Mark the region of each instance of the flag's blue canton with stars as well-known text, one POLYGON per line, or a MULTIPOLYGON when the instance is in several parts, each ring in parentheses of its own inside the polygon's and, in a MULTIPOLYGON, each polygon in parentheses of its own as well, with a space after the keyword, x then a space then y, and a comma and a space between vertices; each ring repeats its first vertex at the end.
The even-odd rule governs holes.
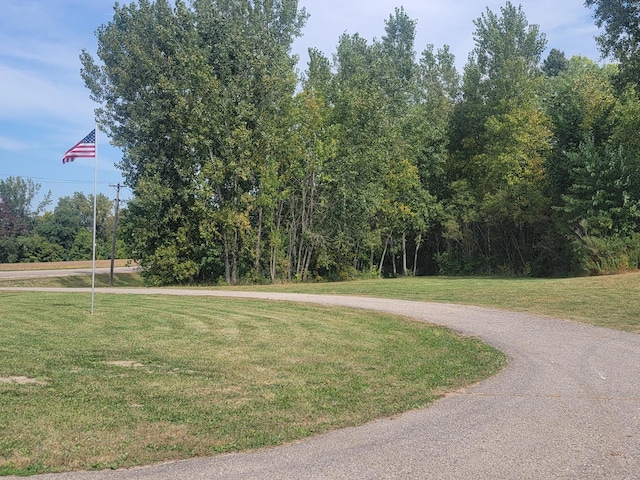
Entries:
POLYGON ((66 152, 63 158, 63 164, 74 161, 77 158, 94 158, 96 155, 96 150, 95 129, 78 143, 66 152))

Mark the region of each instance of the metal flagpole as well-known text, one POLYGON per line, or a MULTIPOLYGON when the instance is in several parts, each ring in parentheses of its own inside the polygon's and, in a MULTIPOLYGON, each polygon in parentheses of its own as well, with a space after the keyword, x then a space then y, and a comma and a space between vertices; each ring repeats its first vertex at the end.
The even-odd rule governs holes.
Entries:
POLYGON ((93 238, 92 261, 92 279, 91 302, 91 313, 93 316, 94 310, 95 282, 96 258, 96 235, 97 215, 96 211, 97 207, 97 176, 98 154, 98 126, 96 120, 95 127, 95 150, 94 173, 94 183, 93 206, 93 238))

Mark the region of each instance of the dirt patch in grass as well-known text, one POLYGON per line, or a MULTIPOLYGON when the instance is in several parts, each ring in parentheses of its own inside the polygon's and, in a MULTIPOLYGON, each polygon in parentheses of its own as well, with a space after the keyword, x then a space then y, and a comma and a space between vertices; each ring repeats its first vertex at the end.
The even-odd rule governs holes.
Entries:
POLYGON ((0 383, 11 384, 27 385, 31 384, 42 385, 46 385, 46 383, 35 379, 24 376, 12 376, 10 377, 0 377, 0 383))
POLYGON ((109 361, 105 362, 106 364, 116 366, 128 368, 139 368, 144 367, 144 365, 140 363, 133 361, 123 360, 119 360, 121 361, 109 361))

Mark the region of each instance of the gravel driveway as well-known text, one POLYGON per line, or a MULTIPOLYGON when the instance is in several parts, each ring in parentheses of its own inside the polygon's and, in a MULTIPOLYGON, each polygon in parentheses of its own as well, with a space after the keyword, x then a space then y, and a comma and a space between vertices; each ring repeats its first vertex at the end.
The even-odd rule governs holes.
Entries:
POLYGON ((428 408, 373 422, 360 427, 338 430, 286 446, 249 453, 230 454, 126 470, 43 475, 34 478, 56 480, 242 479, 519 479, 640 479, 640 336, 544 317, 476 307, 357 297, 221 291, 196 291, 155 289, 133 290, 96 289, 97 293, 127 293, 235 297, 294 301, 363 308, 399 314, 449 327, 464 334, 477 336, 509 355, 509 366, 498 375, 475 386, 451 394, 428 408))

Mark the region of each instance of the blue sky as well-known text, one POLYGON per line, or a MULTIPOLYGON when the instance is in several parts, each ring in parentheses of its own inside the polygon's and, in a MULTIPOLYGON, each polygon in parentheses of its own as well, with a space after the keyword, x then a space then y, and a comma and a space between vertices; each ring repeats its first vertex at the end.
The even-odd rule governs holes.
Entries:
MULTIPOLYGON (((80 76, 79 54, 84 47, 95 55, 97 43, 94 32, 100 25, 108 23, 112 19, 114 2, 110 0, 4 0, 0 17, 0 180, 12 175, 30 178, 42 185, 41 195, 50 190, 55 203, 59 197, 79 191, 90 195, 93 191, 94 159, 79 159, 70 164, 62 165, 62 155, 94 128, 93 104, 80 76)), ((306 63, 306 50, 314 46, 331 56, 342 33, 358 33, 366 39, 380 38, 384 32, 384 22, 397 6, 403 6, 410 17, 417 20, 416 48, 420 53, 427 44, 450 45, 461 70, 473 45, 474 21, 488 8, 497 13, 505 1, 487 0, 375 0, 299 0, 310 15, 302 37, 294 44, 294 53, 300 54, 302 68, 306 63)), ((584 0, 523 0, 511 2, 522 5, 530 23, 536 23, 547 36, 548 47, 563 50, 568 57, 579 54, 601 61, 594 38, 597 33, 590 11, 584 7, 584 0)), ((107 136, 101 131, 98 136, 98 191, 114 198, 116 190, 108 185, 124 182, 115 164, 121 159, 121 151, 109 145, 107 136)), ((126 200, 131 194, 125 188, 121 194, 126 200)))

